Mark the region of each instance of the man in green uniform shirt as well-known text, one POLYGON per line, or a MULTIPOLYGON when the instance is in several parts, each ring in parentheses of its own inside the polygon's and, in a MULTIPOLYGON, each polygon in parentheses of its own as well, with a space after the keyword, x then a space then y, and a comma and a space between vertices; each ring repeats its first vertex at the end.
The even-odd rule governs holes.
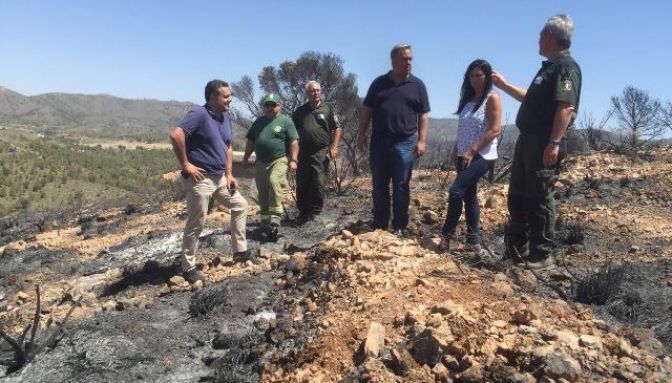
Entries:
POLYGON ((247 166, 249 158, 252 152, 256 152, 255 175, 255 180, 258 192, 258 201, 262 225, 267 228, 270 239, 274 240, 277 236, 283 211, 282 198, 282 193, 286 185, 286 176, 287 170, 296 171, 298 150, 298 134, 292 120, 281 113, 281 101, 278 94, 272 93, 265 96, 262 101, 265 115, 256 119, 246 134, 247 141, 243 161, 244 166, 247 166))
POLYGON ((582 77, 580 68, 571 56, 569 51, 573 30, 573 21, 566 15, 559 14, 548 19, 540 33, 539 42, 539 54, 547 58, 527 89, 517 87, 509 83, 497 71, 492 74, 492 82, 512 97, 522 102, 516 120, 520 133, 515 149, 507 201, 510 217, 509 225, 505 228, 506 256, 519 265, 532 269, 541 269, 553 266, 555 211, 554 198, 555 184, 558 179, 561 162, 566 154, 566 143, 563 137, 568 127, 574 122, 579 106, 582 77))
POLYGON ((341 128, 333 109, 321 100, 321 85, 315 81, 311 81, 306 84, 305 91, 308 102, 296 109, 292 118, 300 137, 299 142, 300 147, 298 160, 296 194, 299 213, 297 224, 303 224, 321 212, 323 208, 330 162, 336 158, 341 135, 341 128))

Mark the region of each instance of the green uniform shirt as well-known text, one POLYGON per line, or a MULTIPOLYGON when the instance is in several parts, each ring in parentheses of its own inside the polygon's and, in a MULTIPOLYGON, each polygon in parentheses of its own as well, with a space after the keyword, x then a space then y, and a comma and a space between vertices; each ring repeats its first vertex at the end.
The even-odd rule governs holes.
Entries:
POLYGON ((338 119, 334 112, 326 103, 321 101, 317 108, 313 108, 308 102, 298 108, 293 115, 292 119, 300 136, 299 143, 302 148, 317 149, 330 145, 332 132, 338 127, 338 119))
POLYGON ((269 163, 277 159, 288 155, 288 147, 292 141, 297 140, 299 137, 295 127, 291 119, 284 115, 280 114, 273 120, 263 116, 256 119, 246 134, 246 138, 255 143, 255 151, 257 160, 265 163, 269 163))
POLYGON ((553 61, 545 61, 530 85, 520 107, 516 120, 516 124, 522 134, 550 133, 553 127, 553 123, 559 100, 574 105, 574 112, 570 123, 571 127, 579 108, 582 77, 580 68, 570 55, 568 51, 556 57, 553 61))

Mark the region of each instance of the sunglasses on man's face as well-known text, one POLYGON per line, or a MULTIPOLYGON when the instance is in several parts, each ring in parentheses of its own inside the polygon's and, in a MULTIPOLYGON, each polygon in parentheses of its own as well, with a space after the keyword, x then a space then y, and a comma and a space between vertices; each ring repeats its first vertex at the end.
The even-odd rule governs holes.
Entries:
POLYGON ((272 103, 268 102, 270 103, 266 103, 265 102, 264 107, 269 107, 273 108, 277 106, 277 104, 276 103, 272 103))

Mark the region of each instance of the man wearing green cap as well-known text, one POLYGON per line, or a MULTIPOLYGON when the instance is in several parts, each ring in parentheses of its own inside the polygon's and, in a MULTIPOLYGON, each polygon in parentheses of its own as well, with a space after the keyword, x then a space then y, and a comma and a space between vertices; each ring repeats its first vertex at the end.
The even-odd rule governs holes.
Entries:
POLYGON ((243 161, 244 166, 248 166, 248 161, 252 152, 256 152, 255 175, 255 180, 258 192, 258 201, 262 226, 267 229, 270 240, 276 240, 281 217, 283 212, 282 195, 283 190, 286 186, 286 174, 288 169, 292 172, 296 171, 299 146, 298 141, 298 133, 291 119, 281 113, 282 108, 280 96, 275 93, 270 93, 263 98, 262 103, 265 115, 256 119, 246 134, 247 141, 243 161))

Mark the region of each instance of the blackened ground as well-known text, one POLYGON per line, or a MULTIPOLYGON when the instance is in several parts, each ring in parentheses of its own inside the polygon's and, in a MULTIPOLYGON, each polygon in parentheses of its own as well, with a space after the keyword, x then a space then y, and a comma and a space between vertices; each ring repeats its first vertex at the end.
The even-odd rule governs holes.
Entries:
MULTIPOLYGON (((4 377, 6 382, 132 382, 136 381, 181 382, 209 381, 222 382, 256 382, 261 370, 281 366, 288 370, 311 358, 318 332, 316 319, 329 303, 329 295, 324 293, 324 283, 335 280, 329 261, 322 262, 314 245, 346 228, 356 232, 365 230, 371 208, 368 195, 355 193, 347 197, 330 197, 324 212, 314 220, 300 226, 294 224, 293 211, 283 220, 279 240, 270 242, 255 218, 250 219, 248 227, 249 247, 254 252, 262 249, 276 253, 304 252, 315 261, 304 270, 289 270, 283 267, 273 271, 226 279, 199 292, 171 293, 155 300, 150 308, 127 308, 121 311, 104 311, 87 318, 69 321, 65 327, 67 333, 53 349, 45 351, 20 371, 4 377), (292 305, 307 297, 313 299, 319 309, 302 320, 295 320, 292 305), (275 283, 281 277, 288 282, 283 287, 275 283)), ((120 278, 96 292, 99 298, 114 297, 136 287, 162 285, 173 275, 179 274, 178 255, 181 230, 155 232, 128 239, 107 249, 86 263, 81 263, 74 252, 39 249, 16 251, 0 260, 0 300, 19 289, 20 282, 39 270, 48 269, 64 278, 101 273, 116 268, 124 270, 120 278)), ((592 306, 606 318, 616 323, 649 327, 670 346, 670 308, 672 304, 672 288, 663 283, 671 268, 669 261, 653 264, 635 264, 626 269, 620 288, 602 306, 592 306)), ((201 239, 201 251, 209 256, 231 253, 229 231, 216 228, 205 233, 201 239)), ((422 209, 445 210, 445 200, 437 197, 436 206, 413 206, 413 234, 427 236, 438 233, 442 222, 427 224, 420 213, 422 209)), ((83 235, 94 236, 123 231, 123 227, 109 221, 88 220, 82 223, 83 235)), ((503 246, 501 228, 492 228, 484 233, 485 243, 500 255, 503 246)), ((580 225, 568 224, 564 237, 581 238, 589 246, 592 242, 589 227, 584 234, 580 225)), ((572 284, 567 275, 556 274, 548 283, 560 288, 572 298, 572 284)), ((23 232, 15 228, 7 229, 11 239, 33 236, 37 225, 26 223, 23 232)), ((3 340, 0 344, 0 359, 10 358, 11 352, 3 340)), ((555 290, 540 283, 539 293, 557 297, 555 290)), ((573 272, 581 278, 588 276, 581 264, 573 266, 573 272)), ((141 214, 149 210, 135 209, 130 214, 141 214)), ((610 246, 608 239, 593 246, 610 246)))
MULTIPOLYGON (((211 381, 224 382, 252 382, 258 380, 260 369, 271 360, 277 364, 296 364, 303 358, 311 340, 316 338, 316 327, 312 321, 296 322, 291 311, 292 304, 314 292, 324 277, 319 271, 309 270, 288 287, 275 288, 275 282, 282 271, 262 272, 247 276, 228 279, 197 292, 184 292, 169 294, 154 301, 150 308, 127 307, 121 311, 101 311, 88 318, 68 321, 64 329, 66 333, 54 347, 41 353, 21 370, 6 376, 0 372, 6 382, 121 382, 144 381, 179 382, 211 381)), ((179 274, 178 252, 181 230, 174 232, 153 232, 128 239, 103 251, 88 262, 82 262, 76 252, 36 249, 11 251, 0 261, 0 299, 19 290, 34 272, 49 270, 51 274, 66 278, 98 274, 117 268, 123 270, 120 279, 94 292, 102 299, 123 296, 127 290, 144 286, 165 284, 170 277, 179 274)), ((302 226, 295 225, 291 213, 283 220, 279 239, 271 243, 259 229, 258 221, 251 219, 248 227, 250 251, 255 252, 261 248, 277 253, 310 252, 313 245, 338 232, 358 219, 359 214, 344 213, 339 199, 333 199, 322 215, 302 226)), ((231 254, 229 231, 218 229, 209 231, 201 237, 201 251, 207 255, 231 254)), ((122 225, 111 221, 100 221, 93 217, 82 222, 82 234, 92 237, 123 231, 122 225)), ((0 359, 11 359, 12 353, 6 342, 0 340, 0 359)), ((28 223, 23 226, 24 236, 34 235, 35 225, 28 223)), ((18 227, 13 227, 12 236, 20 236, 18 227)))
MULTIPOLYGON (((260 275, 231 279, 207 288, 198 293, 185 292, 166 295, 150 309, 131 308, 121 311, 101 312, 83 320, 70 322, 66 327, 67 334, 53 349, 38 356, 36 360, 18 372, 3 378, 8 382, 126 382, 139 381, 194 382, 215 377, 215 371, 208 366, 218 359, 225 360, 227 353, 237 345, 249 342, 250 334, 256 334, 253 325, 254 317, 246 313, 250 306, 261 306, 268 298, 274 278, 270 275, 260 275), (213 349, 213 340, 224 336, 229 337, 232 347, 222 350, 213 349), (190 306, 202 306, 209 303, 209 309, 197 315, 191 315, 190 306), (216 306, 207 301, 213 294, 219 297, 216 306)), ((254 381, 256 374, 253 367, 254 359, 232 366, 232 370, 244 381, 254 381)), ((218 370, 225 370, 221 361, 218 370)))

